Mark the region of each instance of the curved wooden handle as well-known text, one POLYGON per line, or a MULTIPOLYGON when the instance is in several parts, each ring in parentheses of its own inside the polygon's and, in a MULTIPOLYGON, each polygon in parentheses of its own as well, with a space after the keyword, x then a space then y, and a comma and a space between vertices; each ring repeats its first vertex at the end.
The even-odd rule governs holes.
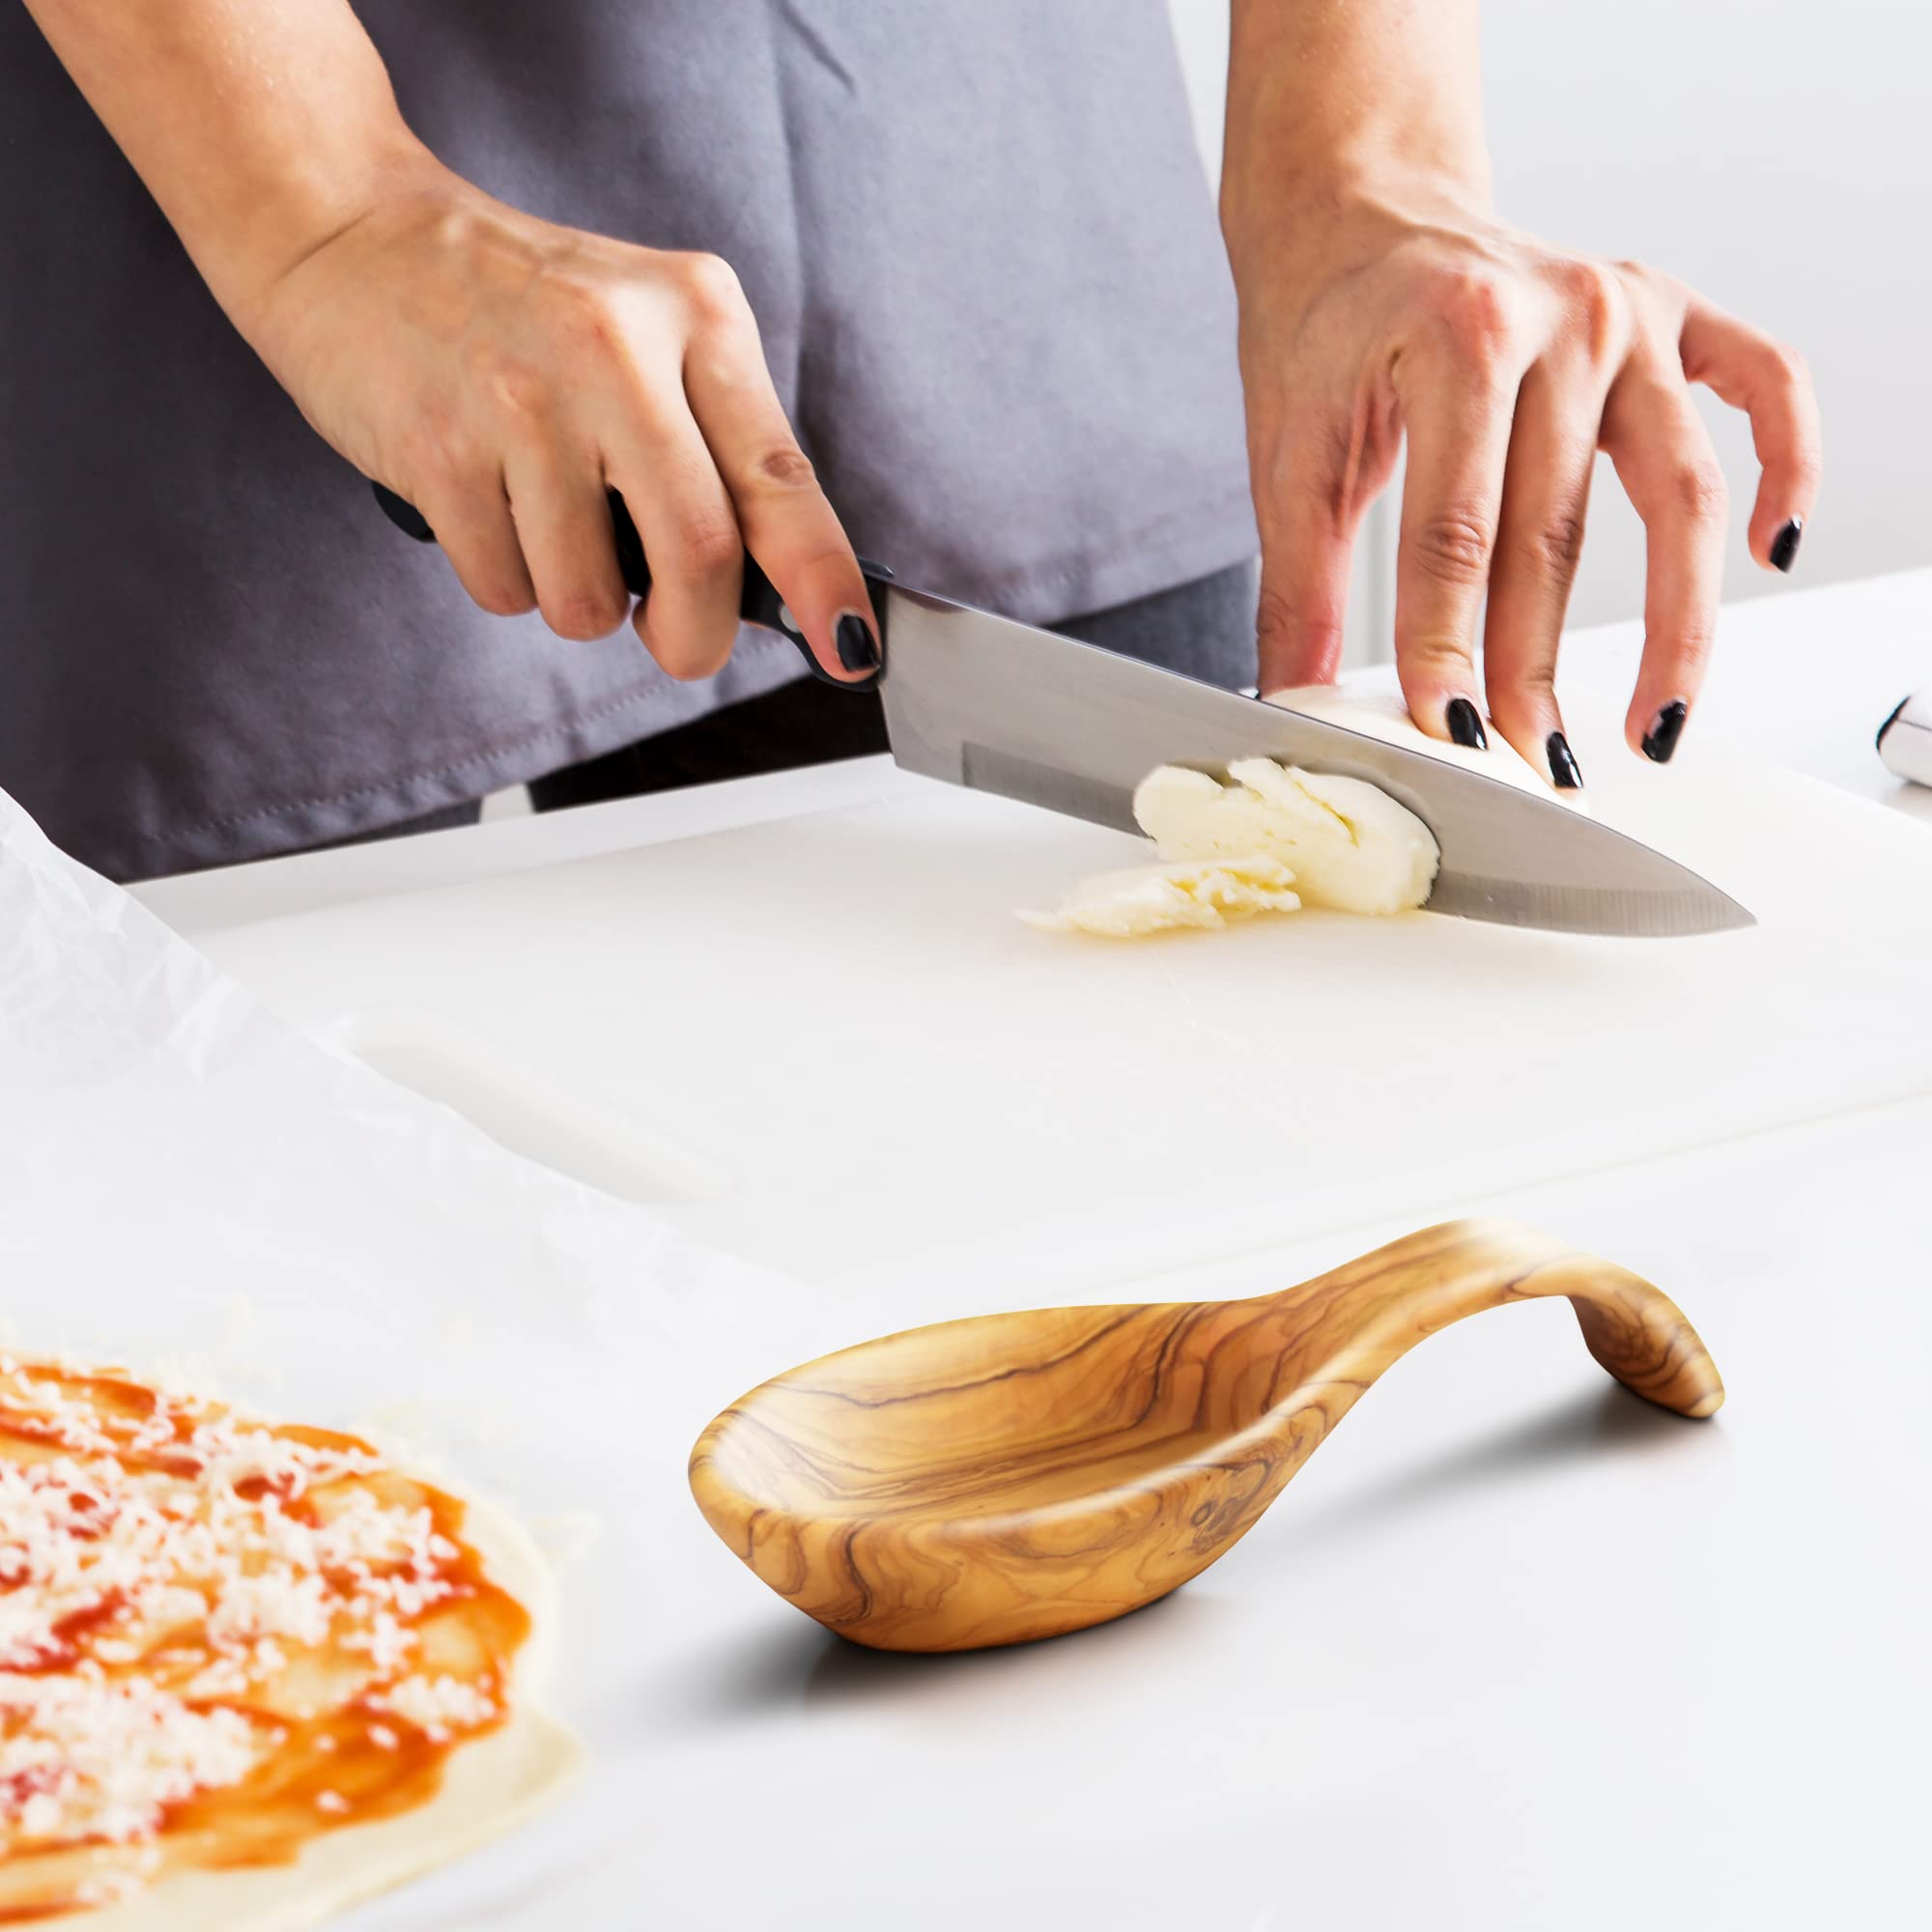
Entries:
POLYGON ((1435 1227, 1304 1285, 1263 1299, 1272 1309, 1305 1318, 1281 1358, 1312 1395, 1329 1381, 1352 1387, 1351 1401, 1415 1344, 1463 1317, 1522 1300, 1552 1296, 1570 1298, 1591 1354, 1620 1382, 1653 1403, 1687 1416, 1704 1418, 1721 1406, 1725 1393, 1718 1370, 1690 1323, 1663 1292, 1628 1270, 1512 1222, 1467 1220, 1435 1227))

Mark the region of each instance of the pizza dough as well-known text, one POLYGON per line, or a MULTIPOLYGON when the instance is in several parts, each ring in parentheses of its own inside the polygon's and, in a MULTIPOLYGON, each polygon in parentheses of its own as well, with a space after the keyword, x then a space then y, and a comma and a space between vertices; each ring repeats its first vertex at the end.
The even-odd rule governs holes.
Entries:
POLYGON ((402 1815, 347 1826, 309 1840, 292 1864, 178 1873, 126 1902, 72 1918, 75 1932, 307 1932, 370 1897, 426 1873, 514 1830, 566 1789, 582 1769, 583 1749, 571 1733, 530 1706, 548 1672, 554 1627, 554 1585, 548 1565, 526 1530, 505 1514, 470 1498, 464 1537, 483 1554, 488 1572, 531 1611, 533 1633, 519 1660, 515 1690, 520 1706, 505 1726, 458 1748, 447 1762, 440 1789, 428 1803, 402 1815))
POLYGON ((297 1932, 514 1826, 570 1778, 581 1755, 574 1741, 531 1706, 547 1664, 554 1609, 549 1571, 527 1535, 508 1518, 409 1474, 356 1437, 260 1421, 205 1399, 108 1370, 0 1356, 0 1910, 108 1932, 297 1932))

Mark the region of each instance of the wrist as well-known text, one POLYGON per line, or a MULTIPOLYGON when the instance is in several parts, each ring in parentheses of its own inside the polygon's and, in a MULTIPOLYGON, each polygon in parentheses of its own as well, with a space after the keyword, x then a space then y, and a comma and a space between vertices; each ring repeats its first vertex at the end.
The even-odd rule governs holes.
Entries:
POLYGON ((1328 239, 1354 229, 1445 224, 1458 226, 1493 221, 1492 183, 1487 155, 1480 142, 1431 144, 1408 138, 1399 144, 1353 141, 1326 146, 1293 142, 1266 153, 1249 149, 1223 170, 1219 220, 1237 281, 1248 259, 1259 255, 1278 263, 1284 250, 1319 251, 1328 239))
POLYGON ((451 187, 458 180, 394 116, 349 132, 325 153, 305 155, 234 185, 231 218, 212 223, 206 237, 183 236, 209 286, 242 334, 252 339, 255 319, 293 270, 375 211, 395 200, 430 196, 451 187))

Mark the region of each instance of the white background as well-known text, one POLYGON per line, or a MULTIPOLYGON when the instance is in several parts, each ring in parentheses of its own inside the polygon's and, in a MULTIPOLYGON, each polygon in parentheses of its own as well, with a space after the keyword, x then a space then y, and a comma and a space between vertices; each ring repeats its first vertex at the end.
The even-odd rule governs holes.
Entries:
MULTIPOLYGON (((1932 286, 1927 248, 1932 146, 1922 102, 1932 21, 1920 9, 1865 0, 1811 8, 1785 0, 1628 0, 1597 8, 1537 0, 1489 0, 1484 9, 1487 108, 1500 211, 1507 218, 1573 246, 1657 262, 1802 349, 1810 360, 1826 412, 1827 483, 1817 517, 1805 534, 1797 575, 1813 583, 1932 561, 1932 494, 1920 455, 1932 410, 1925 339, 1932 286)), ((1642 533, 1606 463, 1601 465, 1572 618, 1586 624, 1639 614, 1642 596, 1642 533)), ((1170 0, 1206 152, 1218 156, 1227 42, 1227 0, 1170 0)), ((1756 483, 1747 430, 1715 402, 1707 410, 1732 486, 1735 519, 1726 597, 1777 588, 1746 555, 1742 528, 1756 483)))

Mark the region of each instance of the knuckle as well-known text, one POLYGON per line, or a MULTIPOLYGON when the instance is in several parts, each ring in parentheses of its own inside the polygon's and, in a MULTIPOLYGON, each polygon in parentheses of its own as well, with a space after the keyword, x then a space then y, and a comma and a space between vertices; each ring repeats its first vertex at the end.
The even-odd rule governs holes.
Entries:
POLYGON ((1487 577, 1495 540, 1492 526, 1487 518, 1470 509, 1453 509, 1428 517, 1416 525, 1409 536, 1409 550, 1416 566, 1432 581, 1453 588, 1479 586, 1487 577))
POLYGON ((1728 486, 1721 467, 1710 456, 1693 456, 1681 459, 1671 471, 1670 484, 1671 501, 1686 520, 1699 524, 1721 523, 1728 514, 1728 486))
POLYGON ((639 627, 642 641, 665 673, 679 682, 696 681, 715 675, 729 658, 735 636, 735 627, 725 626, 717 636, 707 636, 688 628, 671 629, 653 617, 640 621, 639 627))
POLYGON ((761 347, 754 335, 730 329, 693 324, 684 353, 687 389, 720 398, 721 404, 735 409, 755 409, 769 394, 770 379, 761 347))
POLYGON ((1812 386, 1812 377, 1808 362, 1801 351, 1790 343, 1775 339, 1769 346, 1770 358, 1777 380, 1787 391, 1796 394, 1809 391, 1812 386))
POLYGON ((646 633, 644 640, 661 668, 669 676, 680 681, 691 681, 699 675, 695 655, 684 640, 666 637, 661 626, 654 625, 646 633))
POLYGON ((1349 529, 1362 459, 1350 421, 1326 416, 1298 426, 1297 432, 1280 440, 1268 477, 1270 495, 1275 503, 1290 506, 1309 518, 1320 530, 1338 535, 1349 529))
POLYGON ((700 251, 689 251, 676 257, 676 274, 687 307, 695 322, 713 325, 737 322, 748 312, 748 304, 740 279, 730 265, 718 255, 700 251))
POLYGON ((512 617, 526 614, 536 608, 536 599, 527 587, 493 581, 472 593, 473 601, 487 613, 501 617, 512 617))
POLYGON ((622 623, 627 606, 609 588, 592 585, 576 585, 562 591, 543 607, 546 624, 556 636, 571 641, 592 641, 610 635, 622 623))
POLYGON ((1423 685, 1458 687, 1466 683, 1471 671, 1472 652, 1463 639, 1436 633, 1412 634, 1397 639, 1397 656, 1406 688, 1413 690, 1418 679, 1423 685))
POLYGON ((796 536, 784 531, 771 547, 770 572, 776 583, 781 578, 781 593, 793 601, 802 596, 832 598, 842 608, 851 604, 862 610, 869 604, 871 593, 848 545, 830 532, 796 536))
POLYGON ((715 676, 727 660, 729 654, 700 653, 695 651, 673 656, 670 660, 660 659, 661 668, 673 679, 680 682, 696 682, 715 676))
POLYGON ((1532 713, 1540 713, 1548 703, 1553 704, 1555 689, 1555 664, 1552 660, 1539 659, 1514 669, 1495 696, 1506 710, 1512 699, 1526 700, 1532 713))
POLYGON ((1466 270, 1445 274, 1437 284, 1433 300, 1434 309, 1453 347, 1466 360, 1484 364, 1501 361, 1506 355, 1514 333, 1513 306, 1508 291, 1499 278, 1487 272, 1466 270))
POLYGON ((1517 558, 1547 579, 1565 583, 1574 578, 1579 562, 1586 524, 1580 507, 1561 507, 1548 512, 1523 538, 1517 558))
POLYGON ((1271 586, 1264 586, 1260 593, 1257 610, 1257 634, 1264 639, 1283 639, 1295 634, 1298 629, 1293 603, 1282 592, 1271 586))
POLYGON ((725 513, 688 516, 678 528, 673 541, 681 575, 707 581, 735 572, 742 568, 743 539, 736 523, 725 513))
POLYGON ((1538 662, 1500 669, 1491 658, 1484 665, 1484 688, 1491 719, 1510 737, 1524 736, 1540 741, 1548 727, 1546 721, 1561 716, 1556 699, 1553 665, 1538 662))
POLYGON ((1560 291, 1575 328, 1595 357, 1606 353, 1619 326, 1622 306, 1622 289, 1614 272, 1599 263, 1579 259, 1565 264, 1559 274, 1560 291))
POLYGON ((755 453, 748 467, 752 482, 775 491, 786 493, 809 492, 816 487, 816 472, 812 464, 796 442, 786 440, 769 443, 755 453))
POLYGON ((1344 628, 1341 613, 1331 609, 1311 609, 1277 586, 1266 585, 1260 591, 1256 618, 1258 641, 1266 649, 1292 645, 1314 654, 1340 653, 1344 628))

